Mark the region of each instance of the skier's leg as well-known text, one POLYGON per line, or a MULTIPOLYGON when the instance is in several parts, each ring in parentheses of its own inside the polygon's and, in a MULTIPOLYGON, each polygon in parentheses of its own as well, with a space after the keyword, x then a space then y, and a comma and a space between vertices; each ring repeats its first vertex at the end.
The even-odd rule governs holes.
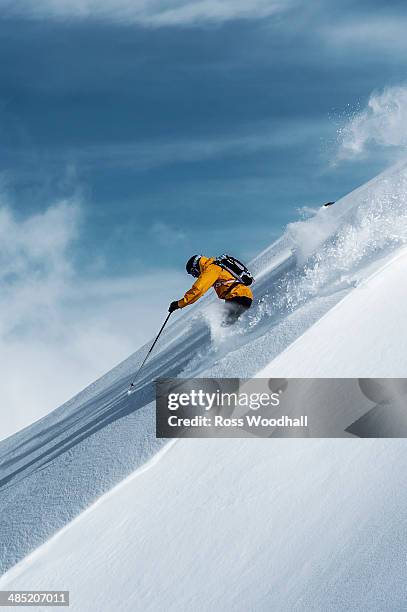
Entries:
POLYGON ((229 326, 234 324, 245 310, 241 305, 233 303, 232 299, 225 302, 224 315, 222 323, 223 326, 229 326))
POLYGON ((250 308, 252 301, 250 298, 240 297, 236 297, 225 301, 225 314, 224 319, 222 325, 227 326, 233 325, 240 317, 240 316, 250 308))

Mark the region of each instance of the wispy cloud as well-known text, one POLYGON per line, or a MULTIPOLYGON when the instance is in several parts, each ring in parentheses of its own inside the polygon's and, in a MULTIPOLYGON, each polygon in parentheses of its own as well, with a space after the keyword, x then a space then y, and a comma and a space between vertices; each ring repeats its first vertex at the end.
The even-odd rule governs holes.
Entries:
POLYGON ((308 133, 309 127, 302 124, 294 134, 291 126, 279 127, 273 130, 268 126, 254 126, 245 133, 241 131, 233 134, 219 134, 218 136, 186 139, 175 139, 171 141, 144 142, 100 145, 96 147, 83 148, 79 151, 72 151, 72 158, 79 158, 81 164, 94 163, 98 165, 129 165, 141 171, 149 168, 179 163, 190 163, 223 157, 245 155, 288 145, 307 137, 304 132, 308 133))
POLYGON ((355 114, 339 131, 339 137, 340 141, 338 153, 338 160, 357 158, 366 155, 375 147, 390 147, 404 150, 407 144, 407 86, 389 87, 382 92, 372 94, 365 109, 355 114))
POLYGON ((393 54, 397 52, 405 52, 407 48, 407 39, 406 35, 407 25, 407 16, 391 14, 391 9, 389 5, 389 14, 378 16, 373 14, 355 15, 346 20, 339 20, 336 24, 323 25, 318 28, 323 39, 328 46, 335 47, 339 53, 351 53, 358 49, 365 53, 369 51, 375 55, 379 54, 393 54))
MULTIPOLYGON (((234 158, 290 148, 296 148, 307 143, 316 134, 322 137, 331 130, 331 122, 327 119, 283 120, 270 124, 270 122, 257 122, 232 132, 196 138, 192 137, 187 139, 179 138, 117 143, 111 142, 79 147, 48 148, 41 152, 41 160, 47 168, 62 168, 69 164, 74 168, 78 166, 84 169, 95 167, 129 167, 134 171, 142 172, 157 167, 178 164, 187 164, 224 158, 234 158)), ((20 167, 29 167, 31 159, 30 153, 18 151, 18 162, 20 167)), ((3 149, 5 156, 7 151, 3 149)))
POLYGON ((23 220, 17 218, 10 207, 6 205, 0 208, 0 350, 2 357, 2 417, 0 427, 0 438, 8 435, 47 413, 137 349, 141 343, 147 340, 160 322, 168 302, 179 294, 184 283, 183 274, 157 271, 147 274, 141 272, 137 277, 103 278, 82 275, 75 265, 74 252, 75 241, 81 240, 81 204, 74 201, 63 201, 38 214, 33 215, 23 220))
POLYGON ((3 15, 10 14, 31 18, 76 19, 95 19, 138 24, 155 27, 166 26, 191 25, 200 23, 223 22, 234 19, 249 19, 266 17, 283 10, 290 4, 289 0, 148 0, 2 0, 0 4, 3 8, 3 15))
POLYGON ((157 241, 158 245, 166 247, 174 247, 185 241, 186 237, 185 232, 181 229, 177 227, 171 226, 167 224, 160 221, 156 221, 151 228, 151 235, 153 239, 157 241))

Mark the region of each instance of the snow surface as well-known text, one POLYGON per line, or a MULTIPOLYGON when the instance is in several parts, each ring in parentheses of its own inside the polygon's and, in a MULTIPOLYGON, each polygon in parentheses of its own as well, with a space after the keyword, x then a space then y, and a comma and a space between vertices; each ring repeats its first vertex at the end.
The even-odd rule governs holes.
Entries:
POLYGON ((258 278, 255 287, 256 306, 231 330, 220 329, 218 305, 211 297, 182 314, 178 312, 137 383, 137 392, 128 397, 127 386, 147 350, 147 346, 56 411, 0 443, 1 569, 6 572, 0 582, 0 588, 70 588, 73 610, 216 610, 403 610, 406 597, 406 498, 403 465, 407 450, 404 440, 183 440, 171 445, 154 437, 154 379, 171 376, 344 376, 394 376, 404 371, 403 344, 396 339, 405 331, 403 301, 407 259, 407 166, 400 166, 386 172, 328 209, 323 208, 309 219, 290 225, 282 238, 256 258, 252 266, 258 278))
POLYGON ((352 378, 357 370, 358 377, 407 378, 407 352, 406 348, 407 328, 406 306, 407 302, 407 250, 403 249, 382 268, 361 284, 323 317, 298 340, 291 345, 259 373, 258 377, 335 377, 352 378))
POLYGON ((40 588, 70 589, 72 611, 162 611, 211 610, 345 611, 404 610, 407 593, 405 558, 406 510, 405 472, 393 468, 405 454, 405 441, 355 440, 273 440, 223 440, 184 440, 173 445, 159 462, 132 476, 11 572, 0 584, 1 589, 40 588))

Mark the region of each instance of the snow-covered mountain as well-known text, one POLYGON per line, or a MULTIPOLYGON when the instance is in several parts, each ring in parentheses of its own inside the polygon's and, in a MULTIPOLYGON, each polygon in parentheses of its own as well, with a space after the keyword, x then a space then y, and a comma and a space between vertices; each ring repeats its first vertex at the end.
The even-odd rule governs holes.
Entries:
POLYGON ((71 589, 71 608, 82 611, 141 610, 402 610, 406 600, 406 496, 402 464, 407 457, 407 448, 402 440, 182 440, 172 443, 155 439, 154 380, 167 376, 246 377, 256 376, 403 377, 407 369, 407 354, 403 349, 407 326, 405 314, 407 262, 407 164, 387 171, 333 205, 289 226, 282 237, 254 260, 256 306, 230 331, 219 327, 218 303, 209 296, 188 311, 173 314, 173 321, 141 375, 135 394, 127 396, 128 382, 147 351, 147 346, 45 418, 0 443, 1 567, 4 572, 0 588, 71 589))

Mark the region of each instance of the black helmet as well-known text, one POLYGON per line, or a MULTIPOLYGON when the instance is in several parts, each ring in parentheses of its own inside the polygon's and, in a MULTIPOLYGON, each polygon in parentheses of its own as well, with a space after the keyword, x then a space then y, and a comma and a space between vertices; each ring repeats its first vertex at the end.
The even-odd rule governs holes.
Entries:
POLYGON ((200 261, 201 255, 194 255, 187 261, 186 266, 186 271, 193 276, 197 278, 200 274, 200 270, 199 261, 200 261))

